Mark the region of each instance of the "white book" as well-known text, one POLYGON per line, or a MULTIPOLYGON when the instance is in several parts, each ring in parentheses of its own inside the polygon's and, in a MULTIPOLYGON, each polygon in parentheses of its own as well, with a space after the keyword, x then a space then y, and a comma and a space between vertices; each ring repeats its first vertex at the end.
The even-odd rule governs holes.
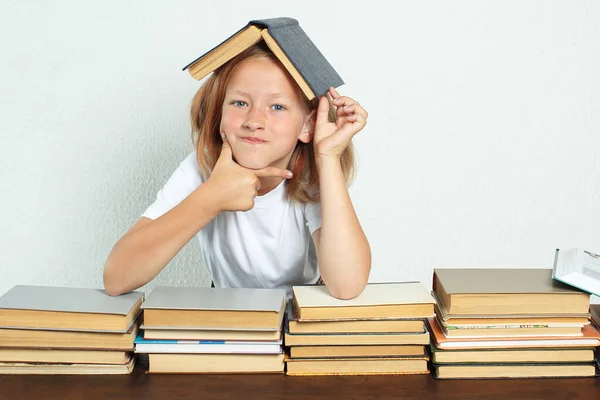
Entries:
POLYGON ((563 250, 557 249, 555 255, 555 260, 552 275, 554 279, 592 294, 600 296, 600 255, 578 248, 573 248, 568 250, 563 250))
POLYGON ((149 340, 138 337, 135 342, 135 352, 155 354, 161 353, 178 354, 279 354, 283 352, 282 347, 282 340, 267 342, 235 341, 202 341, 180 340, 149 340))

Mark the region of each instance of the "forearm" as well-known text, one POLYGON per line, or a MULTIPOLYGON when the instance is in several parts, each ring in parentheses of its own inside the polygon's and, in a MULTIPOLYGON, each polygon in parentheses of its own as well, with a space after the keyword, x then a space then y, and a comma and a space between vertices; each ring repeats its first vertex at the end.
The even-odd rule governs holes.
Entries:
POLYGON ((185 245, 194 236, 218 214, 218 207, 216 196, 212 196, 211 189, 208 185, 202 185, 174 208, 155 220, 151 221, 128 233, 119 240, 112 250, 105 264, 104 275, 104 282, 105 288, 109 294, 114 295, 125 293, 140 287, 152 280, 185 245))
POLYGON ((348 192, 339 159, 335 158, 327 158, 319 161, 320 187, 322 219, 319 242, 318 253, 319 267, 323 280, 333 296, 340 298, 352 298, 361 293, 367 283, 371 265, 371 257, 370 246, 357 217, 348 192))

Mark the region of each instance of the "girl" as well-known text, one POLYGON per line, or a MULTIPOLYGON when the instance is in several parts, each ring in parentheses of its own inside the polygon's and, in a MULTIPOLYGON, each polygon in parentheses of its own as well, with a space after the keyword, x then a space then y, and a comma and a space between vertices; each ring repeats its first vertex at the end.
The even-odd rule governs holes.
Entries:
POLYGON ((355 101, 329 88, 332 106, 325 95, 309 102, 281 64, 264 44, 259 44, 242 53, 215 71, 195 94, 191 110, 192 129, 196 150, 183 161, 159 193, 156 200, 133 226, 113 247, 104 266, 104 283, 107 294, 117 295, 131 291, 151 281, 192 237, 199 237, 203 261, 212 274, 213 284, 219 287, 253 287, 284 288, 290 293, 292 285, 316 283, 320 275, 332 296, 343 299, 355 298, 366 287, 371 265, 370 247, 354 211, 346 186, 355 170, 351 138, 366 125, 367 112, 355 101))

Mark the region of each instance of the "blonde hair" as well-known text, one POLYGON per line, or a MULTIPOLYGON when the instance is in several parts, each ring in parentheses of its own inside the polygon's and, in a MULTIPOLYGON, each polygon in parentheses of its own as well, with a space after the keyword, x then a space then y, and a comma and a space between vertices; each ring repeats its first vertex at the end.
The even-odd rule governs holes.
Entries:
MULTIPOLYGON (((220 134, 220 124, 222 116, 222 107, 227 87, 234 69, 243 61, 249 58, 268 58, 280 63, 270 50, 262 42, 243 52, 216 70, 207 79, 197 92, 193 98, 190 113, 192 132, 192 139, 196 149, 199 166, 204 175, 208 177, 213 169, 219 157, 223 141, 220 134)), ((298 142, 292 154, 288 168, 293 172, 293 178, 289 179, 286 186, 286 199, 303 203, 314 203, 319 201, 319 177, 316 165, 314 149, 312 141, 308 143, 298 142)), ((354 150, 351 142, 341 156, 341 165, 347 186, 351 183, 354 177, 354 150)), ((309 101, 301 91, 300 87, 296 85, 298 94, 305 102, 306 107, 310 111, 316 110, 318 103, 318 98, 309 101)), ((331 122, 335 122, 335 109, 330 103, 329 118, 331 122)))

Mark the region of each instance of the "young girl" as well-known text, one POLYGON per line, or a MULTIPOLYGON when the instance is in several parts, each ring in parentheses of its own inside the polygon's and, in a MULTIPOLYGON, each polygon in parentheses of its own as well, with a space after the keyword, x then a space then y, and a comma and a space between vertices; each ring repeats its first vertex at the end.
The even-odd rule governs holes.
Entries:
POLYGON ((212 274, 215 287, 250 287, 285 288, 289 293, 292 285, 315 283, 321 276, 331 295, 345 300, 360 295, 367 282, 371 265, 370 247, 354 211, 346 186, 355 170, 351 138, 366 125, 367 112, 355 101, 330 88, 331 105, 326 95, 308 102, 299 87, 267 47, 259 44, 242 53, 215 71, 205 82, 194 97, 191 110, 192 128, 196 150, 183 161, 159 193, 156 200, 113 248, 104 266, 104 285, 108 294, 117 295, 131 291, 151 281, 192 237, 199 237, 203 261, 212 274))

